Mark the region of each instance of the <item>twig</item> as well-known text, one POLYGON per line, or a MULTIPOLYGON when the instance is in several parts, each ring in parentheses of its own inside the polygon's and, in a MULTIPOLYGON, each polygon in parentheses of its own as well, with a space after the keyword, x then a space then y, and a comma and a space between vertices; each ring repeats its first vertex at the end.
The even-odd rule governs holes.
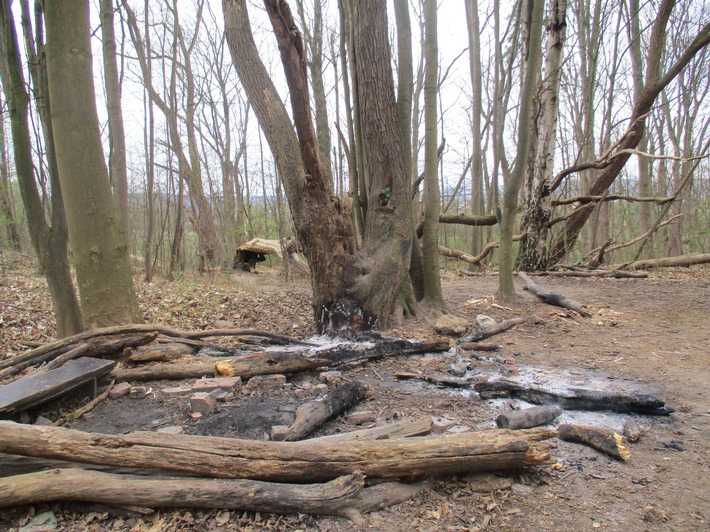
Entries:
POLYGON ((68 422, 74 421, 86 413, 92 410, 99 403, 107 398, 116 381, 112 380, 105 391, 87 404, 72 412, 66 415, 62 418, 53 423, 54 426, 61 426, 68 422))

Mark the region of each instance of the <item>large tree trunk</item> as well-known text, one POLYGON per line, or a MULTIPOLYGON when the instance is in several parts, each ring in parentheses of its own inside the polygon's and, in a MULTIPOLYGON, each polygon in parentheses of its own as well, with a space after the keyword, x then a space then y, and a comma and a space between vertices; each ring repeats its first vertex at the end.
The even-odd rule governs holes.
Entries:
MULTIPOLYGON (((332 184, 324 173, 311 115, 303 45, 287 4, 281 0, 264 0, 278 43, 289 89, 297 136, 279 96, 261 61, 252 37, 244 0, 223 0, 227 38, 237 72, 266 136, 283 180, 297 233, 310 266, 314 313, 318 331, 336 330, 344 326, 368 327, 380 323, 386 326, 408 267, 411 242, 411 210, 394 99, 384 3, 369 6, 364 17, 354 16, 355 52, 364 59, 358 61, 359 104, 362 111, 365 146, 373 179, 370 188, 364 247, 357 257, 353 256, 352 231, 348 211, 332 193, 332 184), (383 19, 372 21, 371 11, 383 19)), ((360 4, 354 6, 356 13, 360 4)))
POLYGON ((5 132, 5 117, 4 114, 0 120, 0 214, 6 227, 7 239, 12 250, 21 251, 21 242, 17 225, 10 192, 10 184, 8 162, 7 154, 8 154, 5 132))
POLYGON ((118 214, 112 196, 102 149, 96 108, 91 57, 89 25, 89 6, 87 0, 69 0, 60 3, 48 2, 45 21, 48 43, 47 69, 50 101, 62 103, 52 108, 52 124, 60 179, 66 208, 70 239, 75 260, 85 326, 90 327, 142 321, 133 285, 128 249, 118 221, 118 214))
MULTIPOLYGON (((27 50, 33 61, 32 76, 36 93, 44 95, 39 111, 45 135, 48 167, 50 175, 51 199, 51 227, 47 224, 41 198, 34 180, 34 166, 30 136, 28 111, 29 97, 25 87, 16 32, 8 2, 3 1, 0 15, 5 60, 0 71, 4 91, 8 99, 13 140, 14 159, 20 191, 25 209, 31 240, 48 284, 54 310, 58 336, 63 337, 78 333, 83 327, 81 310, 75 292, 68 261, 67 248, 68 237, 64 204, 54 154, 54 147, 49 118, 49 100, 44 71, 33 49, 27 50)), ((29 16, 27 4, 23 3, 23 18, 29 16)))

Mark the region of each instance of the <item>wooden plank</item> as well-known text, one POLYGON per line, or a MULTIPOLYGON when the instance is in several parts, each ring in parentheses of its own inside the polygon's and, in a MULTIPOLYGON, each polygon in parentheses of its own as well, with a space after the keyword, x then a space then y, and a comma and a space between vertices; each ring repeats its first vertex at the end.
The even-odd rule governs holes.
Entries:
POLYGON ((0 413, 14 413, 48 401, 66 393, 79 386, 99 376, 109 372, 115 365, 116 361, 86 357, 82 357, 71 361, 59 368, 42 373, 34 374, 0 387, 0 413))

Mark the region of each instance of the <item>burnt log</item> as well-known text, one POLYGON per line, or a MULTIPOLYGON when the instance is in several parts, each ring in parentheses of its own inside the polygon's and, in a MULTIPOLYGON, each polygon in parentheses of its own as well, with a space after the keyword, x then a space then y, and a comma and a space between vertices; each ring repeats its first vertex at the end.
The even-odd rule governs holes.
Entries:
POLYGON ((302 439, 330 419, 341 414, 364 397, 367 389, 365 385, 357 381, 353 381, 342 385, 328 392, 315 400, 308 401, 297 408, 294 422, 282 431, 274 432, 273 440, 284 441, 294 441, 302 439))
POLYGON ((275 352, 257 352, 245 354, 235 358, 208 363, 174 364, 169 363, 152 365, 135 368, 126 368, 114 370, 110 375, 114 378, 123 381, 177 380, 219 376, 239 376, 245 379, 258 375, 277 374, 286 374, 309 370, 328 365, 330 361, 317 358, 309 358, 297 353, 275 352))
POLYGON ((548 439, 556 435, 555 431, 543 428, 516 431, 496 430, 418 438, 404 438, 370 441, 351 441, 345 445, 341 442, 315 439, 296 442, 257 441, 205 436, 175 435, 146 432, 118 435, 97 434, 56 427, 39 427, 0 421, 0 452, 30 456, 122 467, 148 468, 214 478, 240 478, 284 482, 312 482, 328 480, 359 471, 372 478, 411 478, 520 468, 546 462, 550 456, 548 439))
POLYGON ((535 427, 548 423, 558 417, 564 411, 557 405, 546 405, 544 406, 529 408, 499 415, 496 419, 496 423, 499 428, 505 429, 516 430, 535 427))
POLYGON ((653 395, 637 393, 627 393, 619 391, 607 390, 603 391, 578 388, 571 388, 561 391, 555 391, 538 386, 524 385, 519 382, 508 379, 489 379, 475 383, 475 387, 483 399, 498 397, 516 397, 535 404, 541 404, 552 403, 560 405, 563 409, 596 411, 601 410, 607 410, 622 413, 637 413, 647 415, 669 415, 675 411, 663 401, 653 395))
POLYGON ((196 350, 193 346, 187 345, 183 343, 174 342, 166 343, 152 344, 139 347, 132 351, 129 357, 130 361, 135 363, 156 361, 167 362, 185 356, 193 355, 196 350))
POLYGON ((601 427, 576 425, 570 424, 562 424, 558 426, 559 438, 565 441, 585 444, 618 460, 626 460, 630 457, 630 453, 625 445, 621 436, 613 430, 601 427))

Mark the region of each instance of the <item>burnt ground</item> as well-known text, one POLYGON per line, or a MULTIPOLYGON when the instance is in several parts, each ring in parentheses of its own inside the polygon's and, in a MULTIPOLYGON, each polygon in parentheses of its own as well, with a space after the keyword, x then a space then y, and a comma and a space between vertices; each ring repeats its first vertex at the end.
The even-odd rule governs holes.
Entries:
MULTIPOLYGON (((513 317, 532 317, 524 324, 489 340, 502 346, 497 353, 462 353, 473 361, 472 373, 512 370, 529 377, 532 372, 540 382, 636 390, 656 394, 677 410, 669 417, 634 416, 644 431, 639 443, 630 444, 631 459, 623 464, 584 446, 555 441, 550 465, 504 474, 514 481, 512 489, 477 494, 465 478, 440 479, 413 500, 365 516, 366 528, 374 530, 691 530, 710 530, 710 326, 710 268, 653 271, 648 279, 537 278, 550 291, 564 294, 586 305, 594 317, 587 319, 542 303, 521 289, 519 301, 503 305, 491 298, 497 287, 496 276, 464 277, 446 272, 442 287, 450 310, 474 323, 475 316, 483 313, 499 321, 513 317)), ((276 270, 260 269, 259 273, 220 273, 202 278, 138 286, 146 321, 164 323, 187 329, 204 328, 223 319, 237 327, 254 328, 307 338, 312 335, 308 286, 301 280, 284 285, 276 270)), ((289 376, 289 389, 240 394, 221 406, 218 412, 193 420, 186 399, 165 399, 159 391, 173 382, 151 383, 147 398, 108 400, 69 426, 86 431, 117 433, 179 425, 188 434, 208 434, 261 439, 273 424, 288 424, 302 398, 317 396, 318 374, 289 376)), ((344 380, 359 379, 370 386, 370 396, 352 410, 376 412, 379 422, 424 415, 443 416, 473 430, 492 428, 497 414, 526 404, 513 399, 482 400, 468 390, 449 389, 418 381, 397 381, 395 371, 447 372, 456 358, 453 352, 441 354, 385 359, 343 371, 344 380)), ((98 508, 80 511, 73 505, 55 504, 0 510, 0 530, 14 530, 45 522, 44 530, 361 530, 344 518, 264 515, 234 511, 170 510, 118 517, 98 508)), ((21 259, 5 262, 0 274, 1 341, 6 355, 23 351, 22 341, 50 338, 53 331, 42 282, 21 259)), ((601 425, 620 430, 625 416, 616 414, 567 412, 557 421, 601 425)), ((410 319, 387 333, 422 339, 434 338, 433 319, 410 319)), ((82 392, 31 413, 54 419, 86 402, 82 392)), ((358 429, 345 417, 329 422, 313 436, 358 429)))

